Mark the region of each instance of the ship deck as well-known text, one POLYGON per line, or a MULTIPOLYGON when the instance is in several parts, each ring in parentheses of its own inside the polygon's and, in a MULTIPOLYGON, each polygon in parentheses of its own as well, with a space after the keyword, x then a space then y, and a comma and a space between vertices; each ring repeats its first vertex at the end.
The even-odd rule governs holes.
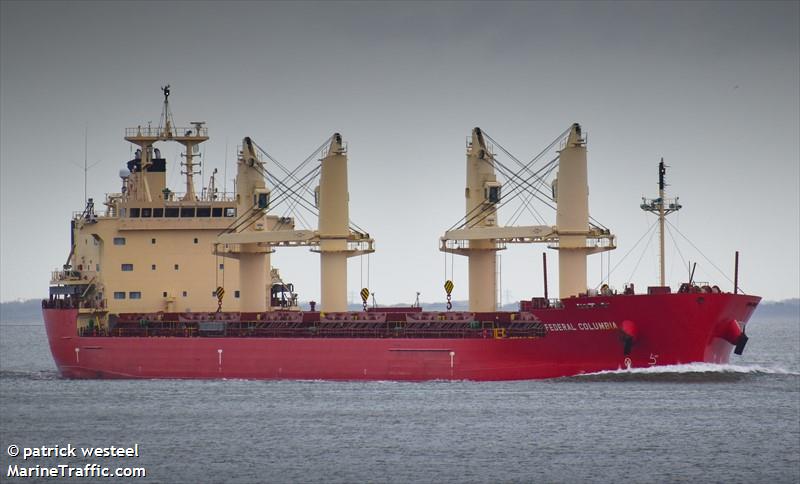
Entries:
POLYGON ((117 337, 224 337, 367 338, 533 338, 545 337, 545 327, 531 313, 497 312, 490 313, 405 311, 391 312, 380 312, 376 311, 336 313, 275 311, 262 313, 131 313, 115 315, 110 318, 108 331, 101 332, 94 328, 82 330, 80 336, 117 337))

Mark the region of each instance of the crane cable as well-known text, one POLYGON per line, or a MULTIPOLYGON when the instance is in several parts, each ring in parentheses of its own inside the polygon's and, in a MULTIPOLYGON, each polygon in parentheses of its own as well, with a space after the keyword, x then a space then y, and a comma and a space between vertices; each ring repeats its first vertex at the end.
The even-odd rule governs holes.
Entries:
MULTIPOLYGON (((562 139, 571 131, 572 127, 571 127, 566 130, 532 160, 526 165, 525 165, 515 157, 511 153, 484 131, 483 132, 484 136, 503 151, 503 152, 523 168, 513 175, 519 177, 519 173, 523 170, 530 171, 528 167, 533 165, 537 159, 550 150, 556 143, 562 139)), ((596 224, 596 228, 599 228, 608 231, 608 228, 594 218, 590 216, 589 219, 596 224)), ((550 196, 533 186, 530 187, 542 194, 548 199, 554 201, 551 196, 550 196)), ((504 166, 506 170, 511 171, 511 170, 504 166)), ((556 209, 548 204, 551 208, 556 209)))
MULTIPOLYGON (((295 196, 292 199, 296 205, 301 206, 307 210, 313 215, 318 216, 318 209, 315 204, 309 202, 294 189, 298 186, 311 195, 315 195, 307 186, 310 182, 321 170, 321 164, 305 176, 298 179, 295 175, 318 153, 328 146, 333 136, 330 136, 296 168, 290 171, 253 140, 251 140, 254 146, 278 167, 285 172, 287 176, 282 181, 261 167, 260 170, 265 177, 271 177, 277 185, 281 185, 284 189, 278 196, 275 202, 276 206, 284 201, 280 197, 288 198, 290 194, 295 196), (285 185, 288 178, 296 182, 290 186, 285 185), (310 179, 303 183, 303 180, 313 173, 310 179)), ((350 230, 359 234, 366 237, 367 232, 353 221, 349 219, 348 223, 350 230)))

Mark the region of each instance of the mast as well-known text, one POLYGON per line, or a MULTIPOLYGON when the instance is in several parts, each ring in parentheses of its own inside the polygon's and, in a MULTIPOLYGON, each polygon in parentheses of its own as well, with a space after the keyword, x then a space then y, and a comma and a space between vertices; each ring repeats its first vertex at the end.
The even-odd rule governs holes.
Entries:
POLYGON ((193 181, 193 177, 196 172, 194 171, 193 152, 193 147, 191 143, 186 143, 186 152, 184 155, 186 161, 182 163, 186 170, 181 173, 186 175, 186 185, 185 194, 182 200, 189 201, 197 200, 193 181))
POLYGON ((194 157, 199 156, 199 150, 197 155, 195 153, 198 147, 199 142, 195 142, 191 137, 193 133, 199 133, 203 128, 203 122, 191 122, 194 130, 187 130, 181 142, 186 147, 186 153, 184 154, 185 160, 182 164, 186 169, 181 173, 186 175, 186 191, 183 200, 192 201, 197 200, 193 179, 193 175, 200 173, 195 171, 195 164, 200 164, 193 161, 194 157))
POLYGON ((682 208, 678 201, 678 198, 670 199, 665 199, 665 182, 666 166, 662 157, 659 163, 659 194, 657 199, 647 199, 643 197, 640 207, 645 211, 656 214, 659 219, 659 232, 660 286, 665 287, 665 222, 666 216, 682 208))
POLYGON ((161 88, 164 98, 160 122, 157 128, 139 126, 126 129, 126 140, 139 146, 134 172, 130 177, 130 187, 133 192, 135 200, 151 202, 160 199, 166 199, 168 196, 164 190, 166 186, 166 177, 164 161, 160 156, 160 151, 153 148, 156 142, 172 141, 182 144, 186 150, 185 156, 187 160, 181 164, 187 169, 181 173, 186 175, 186 193, 182 200, 195 201, 197 197, 194 187, 193 178, 196 163, 193 159, 200 143, 208 140, 208 129, 204 126, 206 122, 191 122, 192 127, 176 127, 173 121, 168 99, 170 95, 170 85, 161 88))
POLYGON ((172 135, 172 114, 170 110, 169 105, 168 98, 170 94, 170 85, 168 84, 161 88, 164 96, 163 106, 161 115, 160 126, 163 127, 160 131, 161 136, 165 138, 170 138, 172 135))
POLYGON ((664 229, 665 215, 663 199, 664 201, 664 179, 665 169, 663 159, 662 157, 659 164, 659 198, 662 202, 658 204, 659 208, 659 244, 660 250, 659 254, 660 268, 660 285, 661 287, 665 286, 665 244, 664 229))

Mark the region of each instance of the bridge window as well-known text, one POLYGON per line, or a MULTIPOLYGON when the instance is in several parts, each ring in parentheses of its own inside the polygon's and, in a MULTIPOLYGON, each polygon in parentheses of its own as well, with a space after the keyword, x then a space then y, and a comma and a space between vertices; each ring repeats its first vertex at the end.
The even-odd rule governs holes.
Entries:
POLYGON ((215 207, 213 208, 212 209, 212 213, 213 217, 221 217, 222 215, 222 207, 215 207))
POLYGON ((236 215, 236 208, 234 207, 226 207, 225 210, 225 217, 235 217, 236 215))
POLYGON ((124 263, 122 264, 121 265, 121 270, 124 271, 133 271, 133 264, 128 263, 124 263))
POLYGON ((133 218, 138 218, 140 215, 140 208, 130 208, 130 217, 133 218))
POLYGON ((183 218, 190 218, 195 216, 195 208, 193 207, 184 207, 180 209, 180 216, 183 218))
POLYGON ((153 217, 157 217, 160 218, 164 216, 164 209, 162 208, 154 208, 153 211, 153 217))
POLYGON ((121 246, 126 244, 126 238, 124 237, 114 237, 113 240, 113 244, 116 245, 121 246))
POLYGON ((120 300, 125 299, 126 292, 114 292, 114 299, 120 300))
POLYGON ((168 207, 166 208, 165 209, 165 217, 169 218, 173 218, 178 217, 179 213, 179 209, 176 207, 168 207))
POLYGON ((129 293, 129 298, 132 299, 141 299, 141 292, 137 291, 132 291, 130 292, 129 293))
POLYGON ((196 216, 199 217, 210 217, 211 215, 211 208, 209 207, 198 207, 196 211, 196 216))
POLYGON ((141 217, 151 217, 152 211, 152 209, 150 208, 142 208, 141 211, 141 217))

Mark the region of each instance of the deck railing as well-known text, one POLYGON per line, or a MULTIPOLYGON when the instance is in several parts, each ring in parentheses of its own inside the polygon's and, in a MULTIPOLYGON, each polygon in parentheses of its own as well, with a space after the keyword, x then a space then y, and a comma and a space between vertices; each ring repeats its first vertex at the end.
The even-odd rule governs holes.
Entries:
POLYGON ((541 322, 523 321, 511 321, 504 323, 472 321, 459 322, 445 321, 420 322, 416 321, 373 321, 363 320, 334 322, 306 321, 299 320, 289 321, 196 321, 198 322, 151 320, 142 318, 137 321, 128 319, 113 321, 109 335, 119 337, 238 337, 331 338, 451 338, 457 339, 470 338, 492 339, 507 338, 535 338, 544 337, 546 332, 541 322))
POLYGON ((193 126, 191 127, 171 127, 171 131, 170 136, 166 136, 167 133, 164 133, 164 127, 160 126, 138 126, 125 129, 125 137, 155 137, 167 139, 174 137, 193 136, 204 137, 208 136, 208 127, 201 127, 198 129, 193 126))

